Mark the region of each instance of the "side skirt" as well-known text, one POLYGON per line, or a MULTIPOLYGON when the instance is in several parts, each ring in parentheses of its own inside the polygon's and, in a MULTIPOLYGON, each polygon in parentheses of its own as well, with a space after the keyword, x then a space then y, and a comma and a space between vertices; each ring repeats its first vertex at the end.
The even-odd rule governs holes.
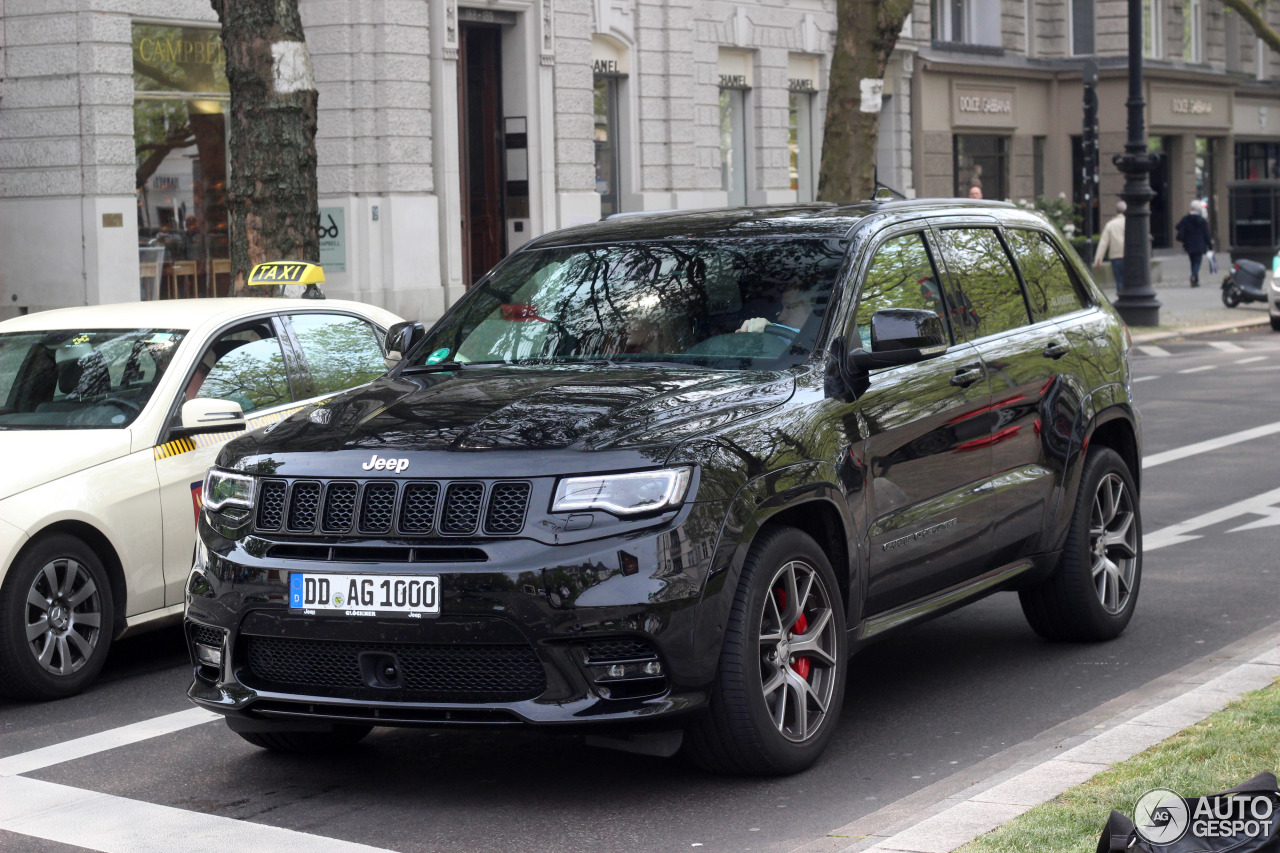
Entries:
POLYGON ((863 640, 915 621, 939 614, 983 593, 991 591, 1034 568, 1037 564, 1029 557, 988 572, 971 580, 926 597, 864 620, 857 638, 863 640))

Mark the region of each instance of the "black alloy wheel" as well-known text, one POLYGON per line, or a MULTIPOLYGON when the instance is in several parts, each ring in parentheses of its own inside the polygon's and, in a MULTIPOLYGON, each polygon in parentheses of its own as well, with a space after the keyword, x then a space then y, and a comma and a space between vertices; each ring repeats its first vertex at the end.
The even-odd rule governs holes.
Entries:
POLYGON ((819 757, 834 734, 843 699, 847 660, 844 606, 831 565, 819 545, 805 533, 787 526, 764 529, 748 553, 727 627, 718 672, 707 715, 686 733, 686 750, 694 761, 710 771, 729 774, 782 775, 805 770, 819 757))
POLYGON ((81 539, 59 533, 34 541, 14 562, 0 591, 0 692, 13 698, 43 700, 61 698, 81 692, 100 672, 113 636, 114 618, 112 590, 105 569, 96 554, 81 539))

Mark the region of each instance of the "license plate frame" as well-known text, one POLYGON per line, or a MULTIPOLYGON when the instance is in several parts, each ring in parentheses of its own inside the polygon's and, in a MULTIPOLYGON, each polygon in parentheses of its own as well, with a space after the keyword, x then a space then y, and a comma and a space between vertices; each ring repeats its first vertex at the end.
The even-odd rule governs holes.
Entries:
POLYGON ((386 617, 417 619, 439 616, 440 612, 440 577, 436 575, 373 574, 349 572, 320 572, 290 571, 289 576, 289 612, 307 615, 333 615, 359 618, 386 617))

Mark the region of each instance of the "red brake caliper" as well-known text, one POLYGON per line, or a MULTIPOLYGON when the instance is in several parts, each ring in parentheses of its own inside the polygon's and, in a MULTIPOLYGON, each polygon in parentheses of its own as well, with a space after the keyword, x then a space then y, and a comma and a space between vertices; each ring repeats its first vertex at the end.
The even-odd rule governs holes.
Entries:
MULTIPOLYGON (((811 660, 806 656, 799 656, 791 665, 792 669, 803 678, 808 680, 811 670, 811 660)), ((804 634, 808 629, 807 616, 802 612, 792 627, 792 635, 804 634)), ((780 587, 775 590, 780 612, 785 611, 787 595, 785 589, 780 587)))

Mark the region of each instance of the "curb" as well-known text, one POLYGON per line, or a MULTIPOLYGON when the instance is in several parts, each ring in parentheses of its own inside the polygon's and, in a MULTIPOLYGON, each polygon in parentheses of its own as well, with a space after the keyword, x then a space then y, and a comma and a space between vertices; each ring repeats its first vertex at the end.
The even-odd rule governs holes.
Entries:
POLYGON ((1250 318, 1224 323, 1190 327, 1166 331, 1135 334, 1132 337, 1134 344, 1143 344, 1161 341, 1207 334, 1212 334, 1266 325, 1270 322, 1269 315, 1258 318, 1250 318))
MULTIPOLYGON (((896 821, 876 829, 869 825, 880 815, 898 817, 907 810, 892 804, 791 852, 803 853, 949 853, 1054 797, 1208 717, 1249 692, 1269 686, 1280 676, 1280 623, 1180 669, 1172 690, 1160 691, 1169 698, 1157 703, 1141 699, 1091 729, 1105 729, 1096 734, 1070 736, 1007 769, 971 783, 961 791, 931 803, 918 803, 918 794, 904 799, 917 801, 910 810, 923 817, 896 821), (1233 649, 1244 648, 1223 661, 1220 655, 1233 649)), ((1106 818, 1099 816, 1099 833, 1106 818)), ((1091 717, 1087 713, 1073 723, 1091 717)))

